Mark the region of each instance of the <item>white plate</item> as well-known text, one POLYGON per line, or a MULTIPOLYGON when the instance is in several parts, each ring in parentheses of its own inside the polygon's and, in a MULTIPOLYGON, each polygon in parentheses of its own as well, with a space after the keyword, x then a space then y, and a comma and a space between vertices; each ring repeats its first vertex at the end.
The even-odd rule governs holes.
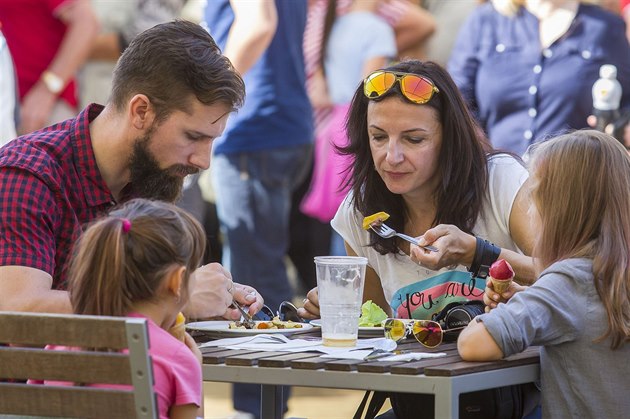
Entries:
MULTIPOLYGON (((313 328, 313 325, 306 323, 301 323, 302 327, 300 328, 282 329, 230 329, 229 325, 232 321, 202 321, 198 322, 186 323, 186 329, 198 331, 210 334, 215 334, 230 337, 243 336, 261 334, 290 334, 307 331, 313 328)), ((256 323, 261 323, 260 321, 256 321, 256 323)))
MULTIPOLYGON (((361 327, 361 325, 358 329, 358 333, 359 337, 364 337, 383 336, 384 332, 383 327, 361 327)), ((318 327, 321 327, 321 319, 315 319, 310 322, 310 325, 318 327)))

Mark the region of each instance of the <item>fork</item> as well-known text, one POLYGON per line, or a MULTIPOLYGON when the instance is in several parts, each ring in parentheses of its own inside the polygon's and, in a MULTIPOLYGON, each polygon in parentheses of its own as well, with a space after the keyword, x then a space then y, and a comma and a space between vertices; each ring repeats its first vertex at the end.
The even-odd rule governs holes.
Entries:
POLYGON ((370 225, 370 228, 378 235, 384 238, 391 238, 397 236, 413 244, 421 247, 426 250, 434 252, 438 252, 438 249, 435 247, 430 245, 420 246, 416 239, 407 235, 397 232, 390 227, 382 223, 378 224, 375 223, 370 225))
POLYGON ((253 329, 254 328, 256 324, 252 317, 248 312, 244 310, 240 304, 235 301, 237 300, 233 300, 232 305, 237 308, 240 312, 243 318, 243 319, 242 323, 246 326, 245 327, 249 329, 253 329))

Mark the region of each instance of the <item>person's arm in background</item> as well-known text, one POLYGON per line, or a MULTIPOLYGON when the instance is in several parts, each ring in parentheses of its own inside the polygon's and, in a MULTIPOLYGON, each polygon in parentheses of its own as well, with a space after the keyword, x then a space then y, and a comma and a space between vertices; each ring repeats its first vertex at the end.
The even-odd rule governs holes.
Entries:
MULTIPOLYGON (((620 106, 621 117, 608 126, 605 130, 608 135, 613 135, 618 139, 630 150, 630 124, 628 114, 630 114, 630 41, 624 35, 630 35, 628 23, 630 16, 630 0, 625 0, 625 6, 622 10, 622 14, 625 13, 625 19, 626 23, 625 32, 619 20, 604 22, 604 31, 599 38, 607 40, 604 45, 598 45, 605 51, 606 64, 613 64, 617 69, 617 79, 621 85, 622 89, 622 96, 620 106)), ((596 126, 597 121, 595 115, 590 115, 587 120, 588 125, 592 127, 596 126)))
MULTIPOLYGON (((613 63, 617 66, 618 72, 618 79, 622 87, 622 98, 620 106, 623 114, 630 114, 630 0, 622 0, 620 4, 621 9, 620 13, 625 22, 626 38, 617 37, 621 39, 610 40, 617 46, 611 47, 613 51, 615 59, 620 61, 617 63, 613 63), (618 50, 618 54, 614 52, 618 50)), ((622 140, 627 149, 630 150, 630 122, 627 122, 625 128, 620 133, 616 135, 618 139, 622 140)))
POLYGON ((626 24, 626 35, 629 42, 630 42, 630 0, 621 0, 621 13, 624 20, 626 24))
POLYGON ((276 32, 278 20, 276 7, 274 1, 262 0, 230 0, 234 15, 234 21, 230 30, 224 53, 230 60, 238 72, 243 75, 256 63, 270 44, 276 32))
POLYGON ((107 32, 99 34, 94 43, 89 56, 90 60, 116 61, 134 37, 141 32, 154 26, 157 24, 167 22, 179 17, 187 0, 134 0, 135 6, 125 24, 119 31, 113 32, 107 32))
POLYGON ((0 21, 0 147, 17 136, 16 125, 17 120, 18 100, 15 72, 13 61, 9 50, 2 32, 2 26, 0 21))
POLYGON ((400 0, 387 0, 382 2, 377 12, 391 24, 396 36, 396 43, 400 58, 423 58, 424 52, 424 46, 426 42, 436 30, 436 23, 434 17, 426 10, 419 6, 418 1, 400 0))
POLYGON ((477 109, 478 107, 475 95, 475 88, 478 70, 480 63, 478 56, 479 48, 478 40, 481 33, 481 28, 482 24, 478 10, 474 10, 459 31, 458 35, 453 47, 447 66, 449 72, 467 103, 470 110, 483 127, 483 121, 480 121, 477 109))
MULTIPOLYGON (((67 27, 64 37, 54 58, 46 70, 60 79, 64 87, 71 80, 87 58, 93 42, 99 30, 99 23, 93 11, 89 0, 72 0, 64 3, 54 11, 55 16, 64 23, 67 27)), ((46 123, 48 118, 57 99, 57 95, 49 90, 41 78, 24 97, 20 111, 21 120, 19 133, 28 133, 43 127, 46 123)))

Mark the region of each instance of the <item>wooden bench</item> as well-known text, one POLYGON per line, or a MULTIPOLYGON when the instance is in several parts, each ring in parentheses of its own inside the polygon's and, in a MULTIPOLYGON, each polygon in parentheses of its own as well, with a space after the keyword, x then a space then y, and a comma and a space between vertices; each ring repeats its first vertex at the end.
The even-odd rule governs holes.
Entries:
POLYGON ((146 319, 35 313, 0 312, 0 346, 0 372, 0 414, 31 415, 50 417, 99 418, 157 418, 157 404, 153 386, 153 376, 149 348, 146 319), (27 384, 26 379, 59 381, 77 383, 73 385, 47 385, 27 384), (47 344, 85 348, 102 348, 60 351, 43 349, 47 344), (122 389, 99 388, 83 385, 90 383, 123 385, 122 389))

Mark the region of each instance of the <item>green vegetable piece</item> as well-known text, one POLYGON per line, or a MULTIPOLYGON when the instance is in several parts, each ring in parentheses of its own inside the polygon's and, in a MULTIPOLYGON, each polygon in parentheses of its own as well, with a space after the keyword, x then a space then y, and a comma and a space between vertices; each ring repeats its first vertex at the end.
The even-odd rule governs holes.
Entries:
POLYGON ((377 305, 372 302, 372 300, 368 300, 362 305, 361 312, 362 312, 359 323, 359 327, 380 327, 382 322, 387 318, 387 314, 377 305))

